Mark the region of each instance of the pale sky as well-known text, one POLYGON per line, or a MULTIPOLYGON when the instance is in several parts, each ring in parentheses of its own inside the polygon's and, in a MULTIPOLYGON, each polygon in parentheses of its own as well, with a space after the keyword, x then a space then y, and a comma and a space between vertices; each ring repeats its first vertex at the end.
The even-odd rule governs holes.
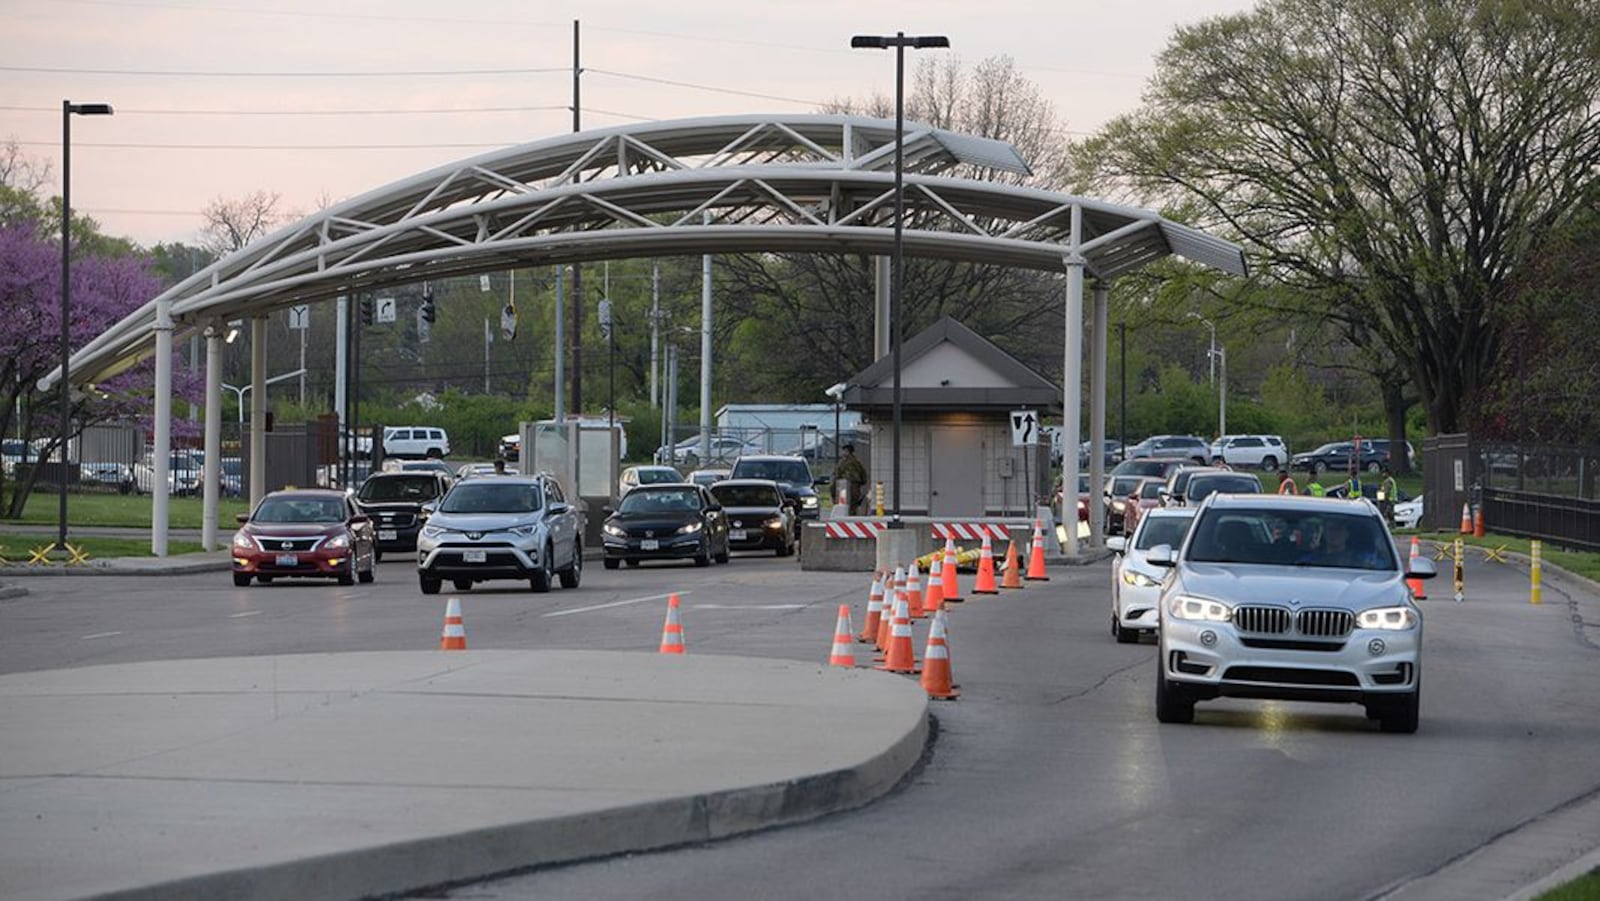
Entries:
POLYGON ((1082 0, 855 0, 648 3, 637 0, 459 0, 449 3, 402 0, 226 0, 0 0, 0 142, 15 140, 27 156, 49 161, 59 194, 62 101, 111 103, 114 117, 73 117, 73 209, 96 217, 107 232, 142 242, 196 241, 207 203, 263 190, 280 193, 283 211, 304 213, 456 159, 571 132, 572 21, 581 21, 582 127, 589 129, 649 119, 764 112, 807 113, 833 98, 893 94, 893 53, 848 49, 853 33, 948 35, 951 51, 908 51, 908 73, 918 57, 951 52, 967 65, 1007 53, 1053 104, 1066 130, 1086 133, 1136 105, 1155 58, 1178 25, 1250 8, 1254 0, 1139 0, 1117 3, 1082 0))

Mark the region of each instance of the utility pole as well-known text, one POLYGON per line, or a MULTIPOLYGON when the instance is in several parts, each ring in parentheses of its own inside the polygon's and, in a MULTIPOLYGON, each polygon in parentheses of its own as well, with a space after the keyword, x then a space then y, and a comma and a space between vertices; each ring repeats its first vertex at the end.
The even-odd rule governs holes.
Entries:
POLYGON ((652 409, 658 409, 659 326, 660 304, 659 263, 653 265, 652 274, 651 341, 650 382, 650 400, 652 409))
POLYGON ((564 423, 566 418, 565 395, 565 368, 564 297, 564 266, 557 265, 555 275, 554 341, 555 345, 554 387, 554 417, 557 424, 564 423))

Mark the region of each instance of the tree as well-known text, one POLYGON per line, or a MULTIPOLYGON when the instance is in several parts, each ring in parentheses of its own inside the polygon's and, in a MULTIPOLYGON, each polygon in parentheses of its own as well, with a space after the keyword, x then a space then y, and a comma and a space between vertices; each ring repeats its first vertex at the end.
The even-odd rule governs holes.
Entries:
POLYGON ((1564 223, 1600 166, 1600 9, 1594 0, 1358 0, 1331 5, 1310 0, 1268 0, 1252 12, 1216 18, 1180 30, 1158 60, 1158 72, 1139 111, 1114 120, 1077 150, 1080 166, 1095 180, 1192 214, 1197 223, 1236 234, 1256 258, 1260 278, 1299 289, 1322 315, 1357 323, 1398 363, 1422 399, 1431 431, 1460 431, 1504 348, 1504 325, 1494 312, 1544 234, 1564 223))
POLYGON ((217 197, 201 211, 206 223, 201 230, 201 246, 219 257, 240 249, 268 233, 284 221, 287 215, 277 209, 282 197, 276 192, 258 190, 240 198, 230 199, 217 197))

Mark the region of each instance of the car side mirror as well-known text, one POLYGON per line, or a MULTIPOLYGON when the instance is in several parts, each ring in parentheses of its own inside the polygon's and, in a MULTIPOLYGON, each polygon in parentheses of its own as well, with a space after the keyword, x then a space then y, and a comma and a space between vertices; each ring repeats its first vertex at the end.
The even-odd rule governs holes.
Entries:
POLYGON ((421 506, 421 513, 425 516, 431 515, 437 511, 438 505, 438 501, 431 501, 421 506))
POLYGON ((723 508, 720 504, 712 503, 706 509, 710 512, 720 512, 723 508))
POLYGON ((364 514, 357 514, 350 519, 350 525, 359 525, 371 522, 370 517, 364 514))
POLYGON ((558 515, 566 513, 572 509, 570 505, 564 502, 556 502, 550 505, 549 511, 551 515, 558 515))
POLYGON ((611 506, 602 506, 602 513, 608 516, 613 514, 617 511, 611 506))
POLYGON ((1158 545, 1151 550, 1146 557, 1146 562, 1154 566, 1166 568, 1173 568, 1176 564, 1176 554, 1170 545, 1158 545))
POLYGON ((1406 575, 1407 578, 1429 579, 1436 577, 1438 573, 1437 568, 1432 560, 1423 557, 1409 558, 1406 575))
POLYGON ((1120 554, 1125 553, 1127 540, 1122 536, 1114 536, 1106 539, 1106 547, 1115 553, 1120 554))
POLYGON ((813 487, 822 487, 827 485, 829 481, 828 477, 816 477, 813 481, 813 487))
POLYGON ((250 516, 248 513, 240 513, 236 515, 236 522, 241 525, 248 524, 250 516))

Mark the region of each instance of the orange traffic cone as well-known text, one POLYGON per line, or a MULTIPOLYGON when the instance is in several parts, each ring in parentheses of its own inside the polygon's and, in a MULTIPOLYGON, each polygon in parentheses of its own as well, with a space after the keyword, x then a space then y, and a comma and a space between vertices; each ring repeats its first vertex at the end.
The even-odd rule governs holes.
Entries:
POLYGON ((943 565, 942 556, 936 556, 929 568, 928 588, 923 599, 923 610, 925 614, 930 614, 939 609, 943 609, 943 579, 942 575, 943 565))
POLYGON ((913 637, 908 603, 902 594, 896 603, 892 618, 892 628, 885 661, 875 668, 894 673, 915 674, 919 672, 914 654, 913 637))
POLYGON ((1474 537, 1485 537, 1486 531, 1483 508, 1480 504, 1475 513, 1473 532, 1474 537))
POLYGON ((887 652, 892 631, 892 623, 895 609, 904 595, 905 587, 903 570, 897 566, 891 577, 889 588, 886 594, 884 608, 875 642, 876 648, 881 652, 887 652))
POLYGON ((999 594, 995 579, 993 553, 990 533, 986 529, 983 534, 977 575, 973 590, 973 594, 999 594))
MULTIPOLYGON (((1426 599, 1425 585, 1423 580, 1419 578, 1411 578, 1406 580, 1413 596, 1417 600, 1426 599)), ((1411 539, 1410 558, 1413 562, 1419 558, 1419 544, 1418 537, 1413 535, 1411 539)))
POLYGON ((1004 564, 1004 576, 1000 587, 1004 589, 1019 589, 1024 588, 1019 557, 1015 545, 1014 539, 1009 539, 1007 552, 1004 564))
POLYGON ((881 623, 884 604, 884 580, 882 572, 875 572, 873 581, 869 594, 869 599, 864 627, 857 640, 863 642, 871 642, 875 640, 881 623))
POLYGON ((466 650, 466 640, 460 602, 458 598, 452 597, 448 599, 440 645, 440 650, 466 650))
POLYGON ((963 599, 960 591, 958 579, 956 549, 953 539, 947 539, 944 554, 942 578, 942 584, 943 602, 948 603, 961 603, 963 599))
POLYGON ((953 700, 960 696, 953 686, 951 663, 948 644, 946 614, 941 608, 934 613, 929 636, 924 655, 921 685, 932 699, 953 700))
POLYGON ((1030 581, 1037 580, 1049 580, 1045 570, 1044 549, 1044 535, 1041 521, 1036 518, 1030 549, 1030 561, 1025 578, 1030 581))
POLYGON ((659 652, 663 654, 685 654, 685 648, 683 627, 680 620, 679 609, 680 602, 677 594, 673 593, 669 597, 668 609, 659 652))
POLYGON ((1463 506, 1460 528, 1460 535, 1472 534, 1473 530, 1473 525, 1470 504, 1464 503, 1463 506))
POLYGON ((852 629, 848 604, 839 605, 835 632, 829 662, 829 666, 855 667, 853 647, 852 629))
POLYGON ((919 569, 914 558, 908 568, 906 579, 906 594, 910 618, 919 618, 924 615, 923 606, 923 597, 919 569))

